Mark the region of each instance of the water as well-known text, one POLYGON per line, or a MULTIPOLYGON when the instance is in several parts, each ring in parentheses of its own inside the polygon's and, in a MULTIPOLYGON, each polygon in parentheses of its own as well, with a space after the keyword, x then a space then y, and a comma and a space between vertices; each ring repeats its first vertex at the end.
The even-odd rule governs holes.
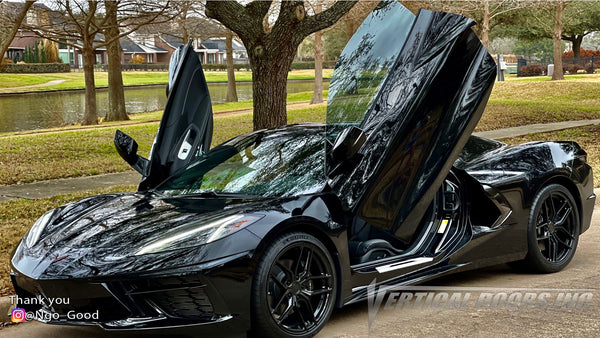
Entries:
MULTIPOLYGON (((6 96, 0 96, 0 132, 19 131, 58 127, 78 121, 83 119, 85 99, 83 91, 69 92, 37 93, 6 96)), ((125 88, 126 109, 128 113, 135 113, 162 110, 166 103, 165 86, 130 88, 125 88)), ((227 87, 225 83, 214 83, 208 85, 213 104, 225 102, 227 87)), ((308 92, 313 90, 313 80, 305 81, 290 81, 287 86, 288 93, 308 92)), ((99 89, 96 93, 98 116, 104 117, 108 109, 108 91, 99 89)), ((248 100, 252 98, 252 86, 250 82, 237 83, 238 100, 248 100)), ((324 88, 327 89, 328 82, 324 82, 324 88)))

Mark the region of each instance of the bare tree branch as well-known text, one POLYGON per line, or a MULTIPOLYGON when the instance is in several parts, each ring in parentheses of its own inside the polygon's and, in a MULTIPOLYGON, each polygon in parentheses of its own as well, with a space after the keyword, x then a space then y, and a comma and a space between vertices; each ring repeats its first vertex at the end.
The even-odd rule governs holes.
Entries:
POLYGON ((0 43, 0 64, 1 66, 4 59, 4 56, 17 33, 22 22, 26 16, 29 9, 33 4, 36 0, 27 0, 24 4, 14 21, 13 25, 9 31, 9 35, 4 39, 0 43))

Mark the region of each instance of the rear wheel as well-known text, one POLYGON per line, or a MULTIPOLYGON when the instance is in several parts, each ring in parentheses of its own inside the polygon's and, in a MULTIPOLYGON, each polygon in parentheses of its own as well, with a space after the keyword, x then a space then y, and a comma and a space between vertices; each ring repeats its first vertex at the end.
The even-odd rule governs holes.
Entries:
POLYGON ((253 332, 256 336, 265 337, 309 337, 315 335, 325 324, 333 309, 336 292, 336 276, 333 261, 326 247, 315 237, 309 234, 298 232, 294 232, 278 238, 268 247, 258 263, 253 282, 252 292, 253 332))
POLYGON ((558 184, 551 184, 541 190, 536 197, 530 214, 528 228, 528 255, 522 263, 525 267, 536 272, 547 273, 559 271, 566 267, 573 257, 577 246, 580 229, 580 220, 576 203, 568 189, 558 184))

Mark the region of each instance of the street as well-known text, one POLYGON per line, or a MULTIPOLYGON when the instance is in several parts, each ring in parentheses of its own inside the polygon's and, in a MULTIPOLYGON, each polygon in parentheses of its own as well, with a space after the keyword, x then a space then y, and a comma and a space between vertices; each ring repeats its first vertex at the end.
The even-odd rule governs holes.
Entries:
MULTIPOLYGON (((600 337, 600 284, 600 213, 597 207, 593 217, 591 227, 580 239, 576 254, 569 266, 560 273, 544 275, 529 274, 516 271, 505 265, 455 275, 435 280, 427 284, 434 286, 507 288, 542 288, 595 289, 592 302, 594 309, 576 310, 537 310, 479 309, 471 308, 462 310, 418 309, 383 310, 384 301, 369 331, 368 303, 364 302, 346 307, 334 312, 327 325, 317 337, 397 337, 432 336, 437 337, 460 336, 478 337, 501 336, 511 337, 554 336, 600 337)), ((99 328, 54 326, 33 322, 11 326, 0 330, 0 337, 95 337, 118 336, 113 333, 105 333, 99 328)), ((130 332, 122 337, 131 336, 130 332)))

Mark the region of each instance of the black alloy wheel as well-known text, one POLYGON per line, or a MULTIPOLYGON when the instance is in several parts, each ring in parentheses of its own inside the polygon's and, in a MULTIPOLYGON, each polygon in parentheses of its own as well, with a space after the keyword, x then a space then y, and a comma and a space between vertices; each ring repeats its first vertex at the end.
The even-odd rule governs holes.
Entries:
POLYGON ((528 228, 528 253, 524 262, 527 267, 537 272, 547 273, 560 271, 571 261, 576 250, 580 229, 580 219, 577 205, 568 189, 561 185, 551 184, 541 190, 536 197, 530 216, 528 228))
POLYGON ((253 331, 256 336, 267 337, 307 337, 315 335, 325 324, 333 309, 336 293, 336 275, 333 261, 326 247, 315 237, 305 233, 295 232, 279 237, 266 250, 258 264, 253 284, 253 331))

